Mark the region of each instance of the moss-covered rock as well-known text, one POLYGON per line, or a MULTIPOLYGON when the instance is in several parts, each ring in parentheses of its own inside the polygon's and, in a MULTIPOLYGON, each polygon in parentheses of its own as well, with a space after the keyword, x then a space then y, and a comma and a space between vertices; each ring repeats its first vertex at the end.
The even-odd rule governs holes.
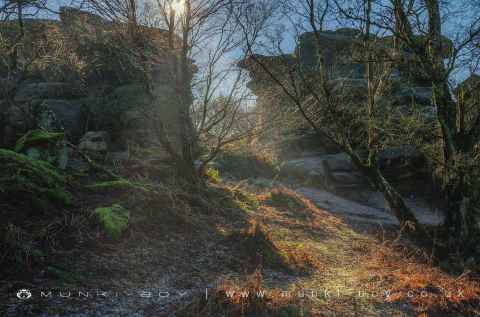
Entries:
POLYGON ((95 208, 94 213, 98 218, 100 223, 107 234, 112 238, 116 239, 120 237, 121 235, 128 227, 130 216, 129 211, 122 206, 118 204, 113 205, 109 207, 95 208))
POLYGON ((28 132, 17 141, 15 148, 16 152, 24 153, 31 158, 37 160, 43 160, 55 165, 61 169, 65 169, 68 162, 68 149, 65 143, 65 134, 63 133, 50 132, 42 130, 32 130, 28 132))
POLYGON ((20 152, 30 147, 37 146, 47 146, 51 144, 55 145, 58 142, 64 140, 64 133, 59 133, 49 132, 42 130, 31 130, 19 139, 16 144, 15 149, 16 152, 20 152))
POLYGON ((20 200, 22 201, 29 200, 34 207, 40 207, 42 210, 48 208, 52 203, 57 204, 70 204, 71 200, 71 196, 65 188, 65 179, 61 174, 57 172, 56 168, 47 162, 39 160, 32 159, 25 155, 8 150, 0 149, 0 195, 6 197, 3 199, 12 200, 20 200))

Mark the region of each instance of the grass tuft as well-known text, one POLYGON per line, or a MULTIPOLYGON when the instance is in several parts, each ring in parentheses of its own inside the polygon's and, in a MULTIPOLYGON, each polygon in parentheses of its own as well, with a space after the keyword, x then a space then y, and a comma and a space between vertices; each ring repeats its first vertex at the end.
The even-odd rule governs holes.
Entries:
POLYGON ((106 232, 111 238, 118 239, 121 235, 128 227, 130 216, 130 212, 120 205, 119 204, 115 204, 109 207, 98 208, 94 210, 94 213, 98 218, 102 226, 106 232))

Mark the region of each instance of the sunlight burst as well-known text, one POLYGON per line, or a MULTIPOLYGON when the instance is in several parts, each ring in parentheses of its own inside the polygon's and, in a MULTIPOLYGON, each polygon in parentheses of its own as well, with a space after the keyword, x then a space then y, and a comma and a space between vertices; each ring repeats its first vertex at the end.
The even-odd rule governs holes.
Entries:
POLYGON ((174 0, 171 5, 171 9, 174 10, 177 15, 181 15, 184 13, 185 9, 185 4, 184 0, 174 0))

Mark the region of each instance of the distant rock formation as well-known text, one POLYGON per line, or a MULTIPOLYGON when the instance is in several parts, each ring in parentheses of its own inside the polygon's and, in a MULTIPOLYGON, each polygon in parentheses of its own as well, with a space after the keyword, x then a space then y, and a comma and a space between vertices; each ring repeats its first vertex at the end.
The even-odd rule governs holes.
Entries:
MULTIPOLYGON (((339 151, 326 140, 319 140, 313 147, 307 148, 299 146, 301 139, 308 135, 309 126, 295 110, 296 108, 265 69, 254 60, 258 60, 279 80, 287 83, 301 71, 304 79, 319 72, 319 54, 323 58, 327 79, 327 83, 333 92, 341 96, 345 108, 365 105, 367 94, 366 68, 363 53, 363 36, 357 29, 343 28, 332 31, 319 32, 318 39, 314 33, 308 32, 300 35, 293 53, 275 56, 255 55, 239 62, 239 66, 249 71, 251 80, 247 85, 257 97, 257 105, 267 123, 277 116, 283 117, 282 123, 267 136, 280 145, 281 156, 288 158, 298 158, 300 153, 316 151, 317 162, 323 161, 339 151), (296 135, 288 145, 283 141, 286 135, 296 135)), ((420 72, 419 61, 406 49, 397 48, 393 37, 371 37, 371 46, 376 57, 390 62, 392 66, 386 91, 377 101, 379 112, 401 115, 419 113, 424 124, 433 127, 436 123, 436 110, 432 103, 432 88, 427 76, 420 72)), ((385 151, 379 155, 380 164, 385 168, 393 168, 401 178, 408 176, 404 173, 406 164, 421 164, 422 160, 415 148, 409 148, 408 155, 399 146, 385 151), (395 159, 390 158, 392 150, 399 153, 395 159)), ((285 167, 298 170, 298 166, 305 167, 310 170, 304 178, 313 179, 325 179, 325 173, 317 171, 325 168, 320 165, 313 169, 305 165, 302 159, 300 166, 294 161, 285 167)), ((355 173, 349 171, 350 177, 343 177, 339 184, 349 185, 362 184, 355 173)), ((446 58, 452 45, 451 41, 445 38, 444 43, 446 58)), ((302 79, 297 78, 297 85, 302 85, 302 79)), ((418 36, 417 41, 425 41, 424 37, 418 36)))

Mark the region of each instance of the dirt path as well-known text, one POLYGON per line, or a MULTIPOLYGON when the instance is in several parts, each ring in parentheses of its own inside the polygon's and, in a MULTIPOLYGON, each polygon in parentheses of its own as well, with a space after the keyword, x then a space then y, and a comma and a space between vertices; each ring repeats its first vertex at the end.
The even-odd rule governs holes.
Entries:
POLYGON ((260 216, 272 234, 272 239, 283 252, 304 261, 306 272, 304 276, 297 277, 294 282, 289 284, 290 289, 300 289, 305 297, 305 305, 309 307, 315 316, 417 316, 412 311, 411 307, 390 303, 388 289, 378 288, 372 291, 365 279, 369 272, 368 264, 365 259, 372 248, 378 245, 378 241, 365 232, 371 230, 378 230, 378 226, 368 221, 362 221, 354 227, 342 220, 338 213, 352 217, 359 217, 363 220, 365 216, 371 216, 383 221, 388 218, 374 209, 363 206, 361 210, 355 213, 356 208, 361 206, 332 195, 323 192, 322 198, 326 199, 318 206, 325 207, 324 202, 333 197, 328 209, 320 209, 304 200, 303 195, 297 195, 293 192, 286 192, 292 199, 306 202, 305 208, 300 205, 293 208, 265 208, 260 216), (349 210, 347 214, 345 208, 349 210))

